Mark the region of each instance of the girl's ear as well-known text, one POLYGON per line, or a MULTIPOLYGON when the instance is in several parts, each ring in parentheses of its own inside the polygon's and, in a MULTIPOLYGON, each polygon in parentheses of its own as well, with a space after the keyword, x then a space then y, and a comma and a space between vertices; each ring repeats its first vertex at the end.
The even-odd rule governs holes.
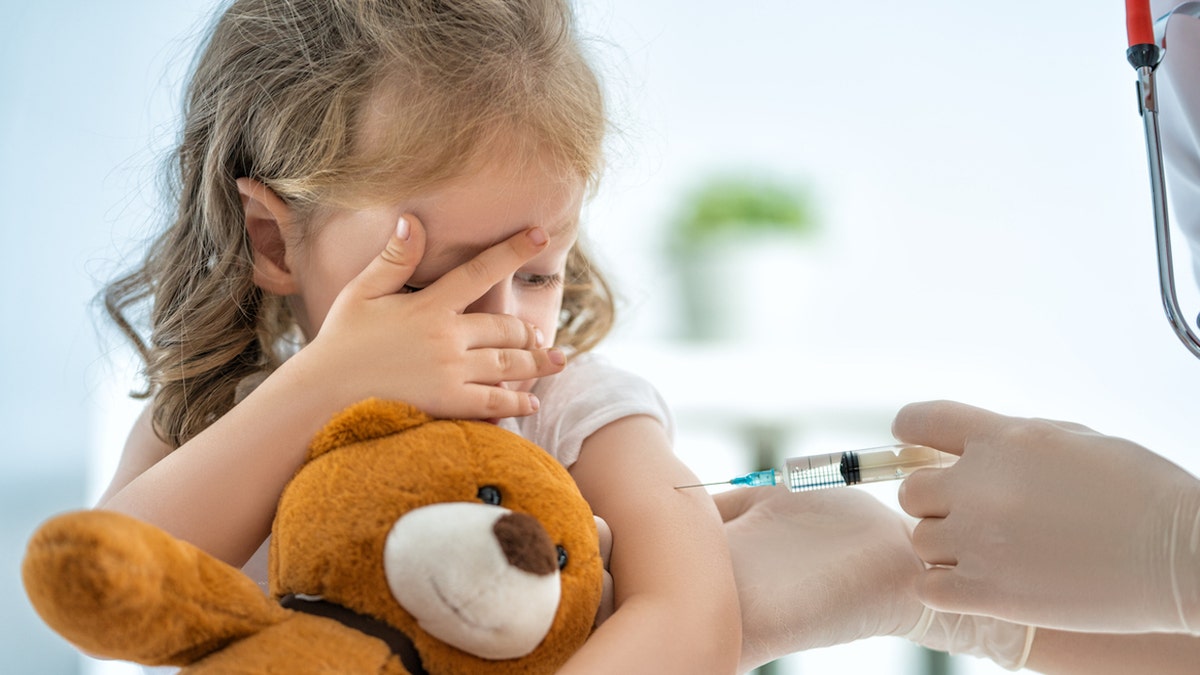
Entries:
POLYGON ((298 284, 287 262, 288 244, 294 223, 290 207, 267 186, 251 178, 243 177, 236 180, 244 212, 244 223, 251 243, 254 263, 253 281, 256 285, 268 292, 284 296, 298 293, 298 284))

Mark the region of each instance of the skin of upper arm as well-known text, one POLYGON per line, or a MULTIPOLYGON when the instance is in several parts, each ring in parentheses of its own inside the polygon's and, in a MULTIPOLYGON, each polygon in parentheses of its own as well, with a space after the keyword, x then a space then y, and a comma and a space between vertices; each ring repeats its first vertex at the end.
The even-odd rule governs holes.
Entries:
POLYGON ((155 434, 152 423, 152 404, 148 404, 136 420, 126 440, 117 468, 109 485, 96 504, 97 508, 103 508, 110 499, 133 480, 170 453, 171 447, 155 434))
POLYGON ((594 513, 604 518, 612 529, 613 545, 610 570, 614 580, 615 614, 598 629, 583 650, 607 652, 601 660, 590 662, 610 668, 626 663, 638 672, 735 672, 740 652, 741 622, 730 557, 719 512, 707 491, 677 491, 674 486, 697 482, 693 473, 673 454, 667 432, 657 420, 647 416, 633 416, 614 421, 586 439, 571 472, 594 513))

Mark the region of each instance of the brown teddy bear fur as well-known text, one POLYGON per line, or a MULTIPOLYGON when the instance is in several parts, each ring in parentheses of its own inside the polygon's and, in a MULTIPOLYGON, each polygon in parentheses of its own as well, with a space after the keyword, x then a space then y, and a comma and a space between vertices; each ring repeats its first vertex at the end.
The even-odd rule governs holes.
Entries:
POLYGON ((97 656, 155 665, 184 665, 186 674, 219 673, 411 673, 385 640, 332 619, 282 608, 277 600, 289 594, 314 595, 408 635, 426 672, 436 675, 554 672, 587 639, 600 598, 603 575, 592 513, 563 467, 538 447, 489 423, 432 419, 407 404, 368 399, 335 417, 311 443, 308 459, 282 493, 273 527, 270 551, 270 598, 240 571, 141 521, 114 512, 80 511, 52 518, 32 536, 22 568, 26 591, 44 621, 82 650, 97 656), (500 490, 503 508, 537 518, 552 542, 568 554, 559 575, 562 596, 546 637, 526 656, 496 660, 481 658, 444 643, 426 632, 390 592, 383 566, 383 547, 394 522, 412 509, 441 502, 479 502, 479 488, 487 484, 500 490))

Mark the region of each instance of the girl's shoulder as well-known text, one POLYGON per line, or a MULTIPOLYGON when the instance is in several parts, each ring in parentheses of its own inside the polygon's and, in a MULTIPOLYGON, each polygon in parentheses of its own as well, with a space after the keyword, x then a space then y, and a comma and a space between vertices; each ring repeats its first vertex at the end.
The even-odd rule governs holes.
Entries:
POLYGON ((674 422, 668 406, 656 388, 645 378, 615 365, 604 356, 585 352, 572 358, 561 373, 539 380, 533 391, 541 403, 538 413, 512 421, 518 433, 547 450, 569 468, 578 457, 583 441, 602 427, 623 418, 638 415, 651 416, 665 427, 669 436, 673 436, 674 422))
POLYGON ((573 357, 563 371, 556 375, 539 380, 533 391, 544 403, 560 409, 583 408, 593 408, 617 400, 635 399, 666 407, 654 385, 643 377, 614 364, 605 356, 590 351, 573 357))

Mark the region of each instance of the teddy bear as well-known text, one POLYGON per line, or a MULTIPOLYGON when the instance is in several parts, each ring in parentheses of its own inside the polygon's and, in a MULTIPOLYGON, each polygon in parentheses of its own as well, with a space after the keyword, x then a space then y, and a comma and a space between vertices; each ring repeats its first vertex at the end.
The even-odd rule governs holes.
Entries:
POLYGON ((67 513, 46 521, 30 539, 22 571, 27 594, 45 622, 82 650, 98 657, 183 667, 183 673, 367 673, 452 675, 462 673, 547 673, 555 671, 588 638, 602 593, 602 570, 596 526, 590 510, 564 468, 540 448, 488 422, 436 420, 405 403, 369 399, 335 416, 311 443, 307 459, 283 491, 277 507, 269 549, 269 597, 245 574, 155 527, 122 514, 98 510, 67 513))

